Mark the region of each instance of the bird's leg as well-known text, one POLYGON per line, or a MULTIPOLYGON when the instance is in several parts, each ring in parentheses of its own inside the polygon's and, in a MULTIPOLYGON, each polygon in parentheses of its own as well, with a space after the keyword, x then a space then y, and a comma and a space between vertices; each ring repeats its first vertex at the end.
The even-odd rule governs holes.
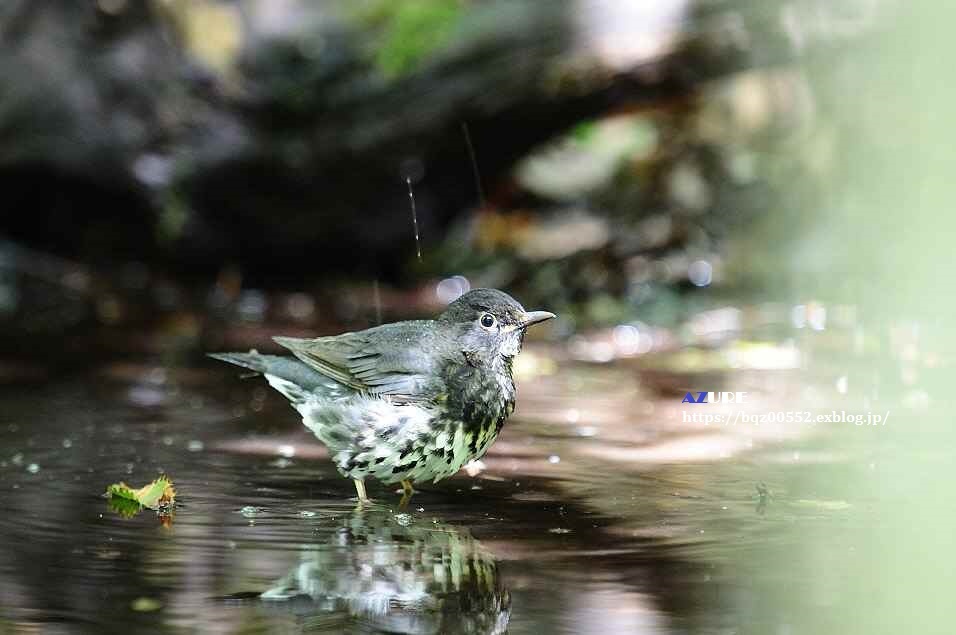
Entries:
POLYGON ((359 502, 362 503, 369 502, 370 500, 367 496, 364 480, 360 479, 353 479, 358 496, 359 502))
POLYGON ((406 507, 412 496, 415 492, 412 484, 410 480, 406 479, 401 481, 402 488, 403 494, 401 499, 399 503, 399 507, 402 508, 406 507))
POLYGON ((401 493, 404 495, 409 496, 417 492, 413 487, 413 485, 410 479, 405 479, 400 482, 401 485, 401 489, 395 491, 395 493, 401 493))

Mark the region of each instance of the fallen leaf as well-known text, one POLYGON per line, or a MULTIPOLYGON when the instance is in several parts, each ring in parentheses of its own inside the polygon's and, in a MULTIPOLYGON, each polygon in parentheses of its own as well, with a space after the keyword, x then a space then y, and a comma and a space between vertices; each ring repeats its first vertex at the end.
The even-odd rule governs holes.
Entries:
POLYGON ((128 485, 122 482, 110 485, 107 490, 106 495, 114 509, 125 516, 135 514, 138 508, 134 509, 132 505, 136 505, 155 510, 173 505, 175 501, 175 489, 167 476, 163 475, 144 487, 135 490, 128 485))
POLYGON ((125 518, 131 518, 140 512, 143 508, 138 502, 130 498, 115 496, 110 496, 108 503, 111 509, 116 512, 121 516, 125 518))

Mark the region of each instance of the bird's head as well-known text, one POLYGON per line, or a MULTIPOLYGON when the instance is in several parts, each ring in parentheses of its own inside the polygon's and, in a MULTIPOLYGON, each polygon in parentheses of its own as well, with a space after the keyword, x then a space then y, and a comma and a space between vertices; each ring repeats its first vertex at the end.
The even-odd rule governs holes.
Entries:
POLYGON ((520 352, 524 334, 529 326, 556 317, 553 313, 545 311, 526 311, 519 303, 506 293, 493 289, 475 289, 466 293, 450 304, 438 319, 453 329, 462 350, 471 363, 478 363, 498 368, 501 363, 510 364, 511 359, 520 352))

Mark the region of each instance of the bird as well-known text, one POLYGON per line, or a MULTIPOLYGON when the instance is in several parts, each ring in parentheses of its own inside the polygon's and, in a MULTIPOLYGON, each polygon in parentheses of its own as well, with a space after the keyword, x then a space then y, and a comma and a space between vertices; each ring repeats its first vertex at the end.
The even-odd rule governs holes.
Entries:
POLYGON ((286 397, 302 417, 303 424, 328 448, 338 473, 354 482, 359 503, 369 502, 365 481, 370 476, 388 485, 401 483, 404 503, 414 492, 414 482, 437 482, 459 471, 462 466, 485 455, 516 406, 516 389, 513 376, 513 361, 520 351, 526 331, 531 326, 556 317, 549 311, 526 311, 519 302, 501 290, 480 288, 469 291, 450 303, 436 319, 400 321, 353 332, 310 339, 276 336, 274 341, 291 352, 291 356, 261 354, 254 350, 247 353, 210 353, 211 357, 261 373, 270 386, 286 397))

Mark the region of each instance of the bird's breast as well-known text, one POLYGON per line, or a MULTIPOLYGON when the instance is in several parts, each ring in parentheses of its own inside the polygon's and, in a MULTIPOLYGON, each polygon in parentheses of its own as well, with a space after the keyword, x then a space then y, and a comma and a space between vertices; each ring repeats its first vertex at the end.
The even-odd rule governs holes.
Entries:
POLYGON ((514 385, 510 376, 493 370, 467 366, 456 370, 446 383, 448 387, 448 396, 444 418, 451 428, 461 428, 463 445, 457 453, 465 461, 481 458, 497 437, 505 421, 514 409, 515 397, 514 385))

